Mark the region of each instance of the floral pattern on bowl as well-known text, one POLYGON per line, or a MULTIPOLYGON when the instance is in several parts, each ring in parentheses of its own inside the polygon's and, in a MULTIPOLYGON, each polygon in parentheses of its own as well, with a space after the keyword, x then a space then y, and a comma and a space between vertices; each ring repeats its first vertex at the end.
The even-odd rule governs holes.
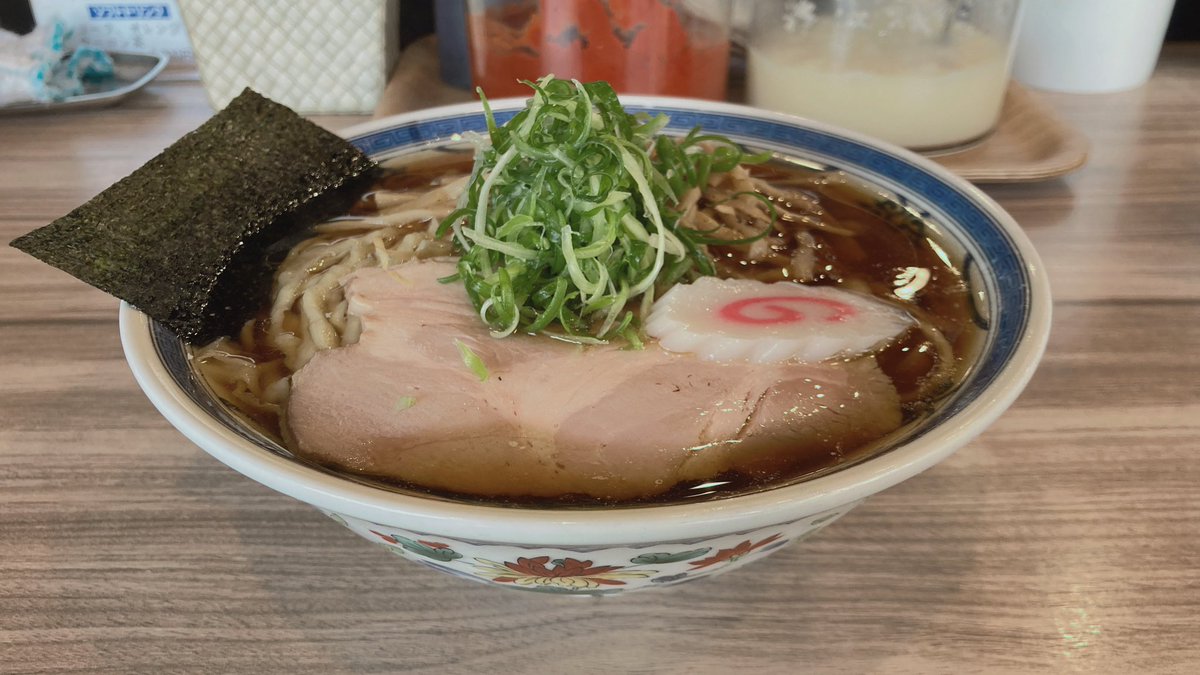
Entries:
POLYGON ((330 517, 357 534, 401 557, 438 570, 498 587, 549 593, 599 595, 672 585, 728 571, 816 533, 853 508, 853 504, 795 521, 744 532, 736 532, 709 538, 648 544, 627 544, 599 547, 532 547, 515 543, 459 540, 366 521, 323 510, 330 517))

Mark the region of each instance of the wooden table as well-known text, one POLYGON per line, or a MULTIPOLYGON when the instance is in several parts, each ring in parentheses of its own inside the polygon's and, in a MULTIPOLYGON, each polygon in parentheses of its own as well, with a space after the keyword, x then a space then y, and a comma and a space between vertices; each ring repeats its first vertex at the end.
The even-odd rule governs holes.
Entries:
MULTIPOLYGON (((1200 45, 1168 50, 1151 84, 1132 93, 1045 98, 1094 142, 1090 164, 1065 180, 987 188, 1022 224, 1044 257, 1056 295, 1054 330, 1043 365, 1015 406, 982 437, 939 466, 870 500, 818 537, 729 575, 663 592, 593 600, 496 591, 420 568, 364 543, 314 510, 239 476, 189 443, 160 417, 137 388, 121 356, 114 299, 7 247, 0 256, 0 672, 471 672, 1145 673, 1195 672, 1200 660, 1200 233, 1200 45)), ((211 114, 197 82, 159 82, 121 108, 0 120, 0 239, 5 241, 60 216, 135 168, 211 114)), ((335 128, 358 120, 322 120, 335 128)))

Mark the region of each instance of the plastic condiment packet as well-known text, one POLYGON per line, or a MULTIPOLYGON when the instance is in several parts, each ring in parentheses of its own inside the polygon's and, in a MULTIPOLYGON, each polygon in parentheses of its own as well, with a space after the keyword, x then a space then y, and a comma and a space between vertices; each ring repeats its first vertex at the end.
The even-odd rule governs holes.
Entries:
POLYGON ((84 46, 76 47, 66 59, 72 32, 63 21, 52 21, 23 36, 0 30, 0 105, 32 101, 57 101, 83 92, 83 81, 112 77, 114 69, 112 59, 101 50, 84 46))
POLYGON ((23 101, 48 99, 47 84, 52 78, 54 69, 63 55, 69 31, 62 22, 54 22, 48 25, 40 26, 27 35, 21 36, 0 30, 0 104, 4 104, 23 101))

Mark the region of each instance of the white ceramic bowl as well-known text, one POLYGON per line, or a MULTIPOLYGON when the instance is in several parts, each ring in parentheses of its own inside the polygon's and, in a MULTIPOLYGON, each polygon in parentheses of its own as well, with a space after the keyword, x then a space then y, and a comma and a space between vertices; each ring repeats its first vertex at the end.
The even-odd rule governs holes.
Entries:
MULTIPOLYGON (((121 308, 121 335, 127 359, 139 384, 162 414, 186 436, 217 459, 258 482, 314 506, 363 537, 417 563, 500 587, 570 593, 606 593, 666 586, 728 570, 818 531, 870 496, 935 465, 985 429, 1015 400, 1035 369, 1048 337, 1051 304, 1049 289, 1036 253, 1013 219, 978 190, 933 163, 900 148, 853 133, 793 117, 735 105, 653 97, 625 97, 630 110, 662 111, 671 116, 670 131, 683 132, 697 124, 754 148, 769 149, 785 157, 843 170, 886 193, 913 216, 914 226, 934 230, 958 260, 976 294, 980 322, 987 327, 985 346, 967 381, 925 422, 884 453, 807 481, 731 498, 686 504, 599 509, 555 509, 484 506, 376 488, 291 459, 285 449, 237 421, 195 376, 180 341, 128 305, 121 308)), ((420 111, 354 127, 344 134, 373 157, 386 158, 450 141, 459 133, 485 129, 480 107, 472 104, 420 111)), ((502 122, 520 108, 524 101, 512 99, 492 103, 502 122)))

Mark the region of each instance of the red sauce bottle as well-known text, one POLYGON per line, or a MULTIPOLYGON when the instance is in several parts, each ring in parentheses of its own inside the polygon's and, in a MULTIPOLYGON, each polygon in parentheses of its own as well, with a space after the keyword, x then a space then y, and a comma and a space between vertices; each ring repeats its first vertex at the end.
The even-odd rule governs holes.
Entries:
POLYGON ((679 0, 472 0, 468 1, 468 25, 473 80, 489 97, 524 96, 531 91, 517 80, 535 80, 547 74, 584 81, 605 80, 618 92, 717 99, 725 99, 729 60, 729 2, 686 3, 679 0), (693 6, 713 9, 702 14, 693 6))

